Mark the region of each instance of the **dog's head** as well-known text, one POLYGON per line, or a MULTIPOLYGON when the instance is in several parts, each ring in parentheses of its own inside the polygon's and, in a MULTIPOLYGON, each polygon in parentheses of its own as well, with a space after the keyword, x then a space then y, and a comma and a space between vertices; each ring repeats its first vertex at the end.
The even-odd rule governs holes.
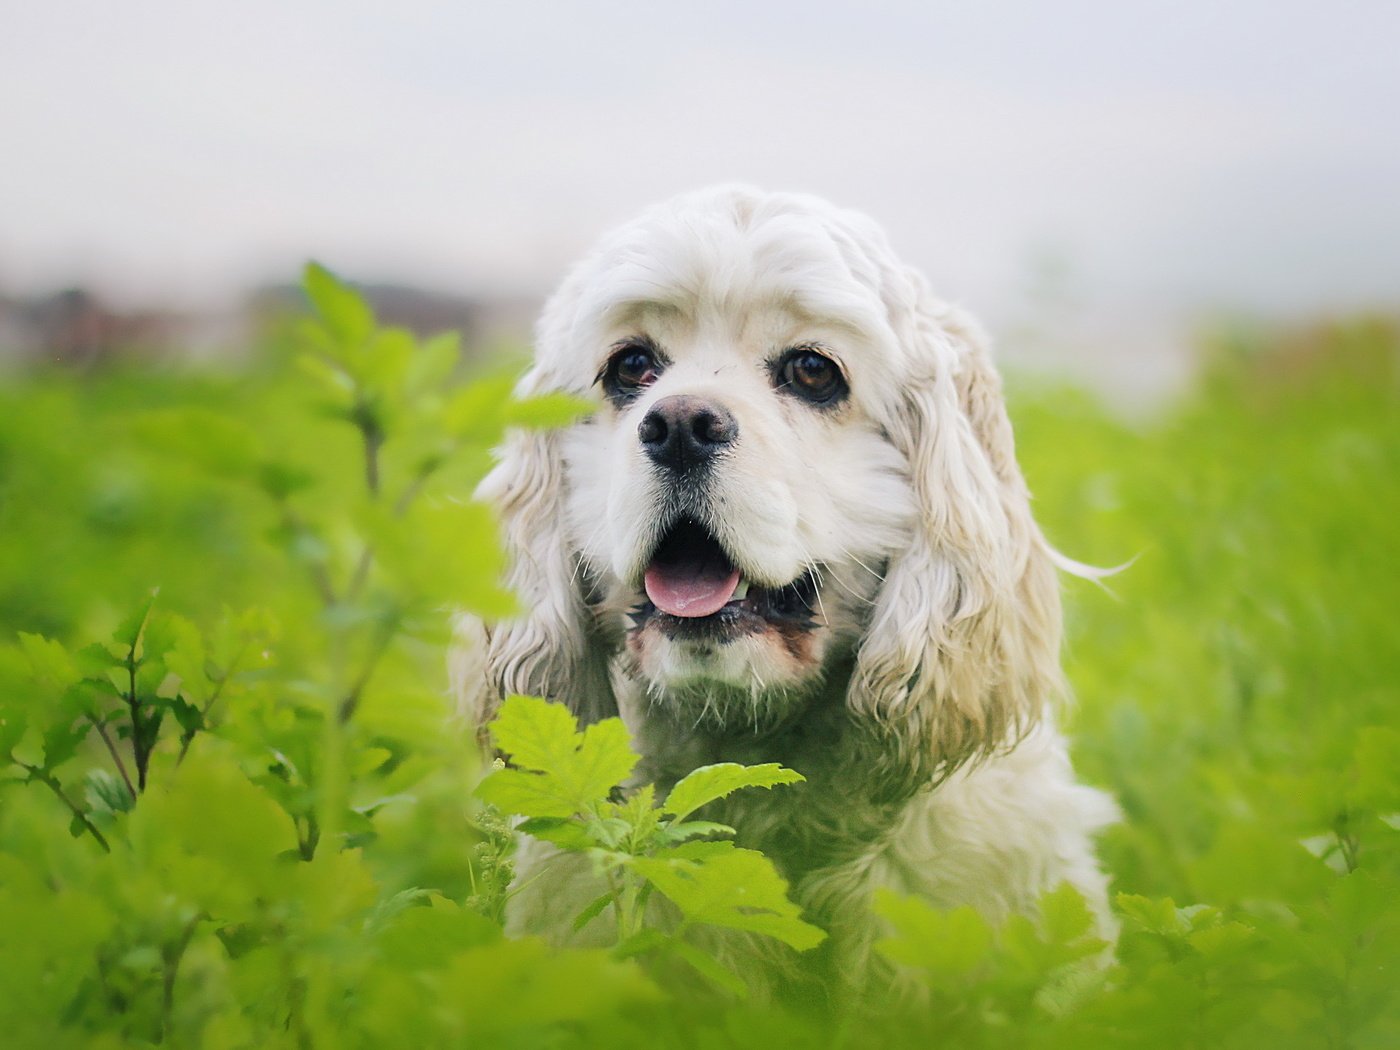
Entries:
POLYGON ((487 668, 500 692, 533 692, 566 700, 586 718, 612 713, 619 689, 645 694, 652 710, 725 731, 762 730, 789 719, 835 678, 853 718, 890 737, 896 761, 927 774, 1003 744, 1034 720, 1057 682, 1059 606, 1050 553, 1030 516, 996 375, 970 322, 929 295, 919 275, 900 265, 871 221, 811 198, 726 188, 678 198, 615 232, 571 272, 540 320, 536 361, 522 388, 596 394, 602 407, 566 433, 514 435, 484 490, 500 502, 513 549, 512 583, 530 612, 492 632, 487 668))

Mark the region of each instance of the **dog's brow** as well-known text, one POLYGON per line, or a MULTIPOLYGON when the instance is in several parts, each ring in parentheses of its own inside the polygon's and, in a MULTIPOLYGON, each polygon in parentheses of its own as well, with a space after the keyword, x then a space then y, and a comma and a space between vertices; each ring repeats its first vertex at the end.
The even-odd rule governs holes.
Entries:
POLYGON ((659 299, 642 299, 628 298, 609 303, 602 312, 603 324, 609 328, 632 325, 649 316, 664 315, 677 316, 683 312, 679 304, 659 299))

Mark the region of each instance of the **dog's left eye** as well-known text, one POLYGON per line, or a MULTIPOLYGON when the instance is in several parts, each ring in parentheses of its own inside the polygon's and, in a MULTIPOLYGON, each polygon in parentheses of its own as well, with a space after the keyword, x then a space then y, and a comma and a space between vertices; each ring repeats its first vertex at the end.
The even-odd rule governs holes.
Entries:
POLYGON ((775 372, 777 385, 809 401, 820 404, 829 404, 843 397, 847 390, 846 382, 838 365, 829 358, 808 346, 791 349, 779 362, 775 372))

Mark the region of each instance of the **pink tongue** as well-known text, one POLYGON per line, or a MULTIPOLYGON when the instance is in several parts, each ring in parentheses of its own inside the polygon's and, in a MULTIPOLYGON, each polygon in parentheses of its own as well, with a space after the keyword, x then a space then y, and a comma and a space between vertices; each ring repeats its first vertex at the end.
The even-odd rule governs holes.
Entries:
POLYGON ((655 562, 645 571, 644 582, 647 595, 660 611, 679 617, 704 617, 717 612, 732 598, 740 578, 740 571, 722 559, 706 559, 699 563, 689 560, 671 563, 655 562))

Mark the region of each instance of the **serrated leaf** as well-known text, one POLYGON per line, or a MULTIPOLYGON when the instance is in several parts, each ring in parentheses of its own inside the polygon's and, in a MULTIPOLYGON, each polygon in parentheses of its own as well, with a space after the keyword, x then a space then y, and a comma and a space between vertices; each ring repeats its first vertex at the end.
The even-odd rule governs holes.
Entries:
POLYGON ((894 929, 894 935, 877 942, 877 949, 893 961, 925 970, 936 980, 942 982, 963 978, 975 971, 990 958, 993 941, 991 928, 984 917, 971 908, 965 907, 943 911, 921 899, 881 890, 876 893, 874 911, 894 929))
POLYGON ((720 835, 733 836, 737 834, 736 829, 728 825, 710 821, 690 821, 692 822, 672 823, 663 828, 660 833, 664 841, 677 843, 703 835, 720 835))
POLYGON ((588 820, 585 827, 595 844, 611 850, 621 849, 632 833, 632 825, 626 820, 615 817, 588 820))
POLYGON ((543 817, 533 817, 522 822, 518 827, 519 831, 570 850, 584 851, 593 847, 596 843, 579 820, 571 818, 543 817))
POLYGON ((344 344, 355 344, 364 340, 374 328, 374 315, 364 298, 320 264, 311 261, 304 270, 303 288, 316 311, 330 332, 344 344))
POLYGON ((572 928, 576 932, 581 930, 604 911, 614 900, 615 894, 610 891, 601 895, 584 908, 573 921, 572 928))
POLYGON ((58 722, 51 724, 42 734, 44 757, 43 765, 46 770, 52 771, 73 757, 78 747, 91 728, 91 723, 85 721, 77 721, 66 717, 58 722))
POLYGON ((1082 894, 1068 882, 1063 882, 1058 887, 1042 896, 1040 900, 1041 925, 1047 939, 1052 943, 1071 944, 1085 937, 1094 927, 1094 918, 1082 894))
POLYGON ((496 747, 509 756, 516 766, 534 770, 552 770, 558 765, 569 761, 580 746, 581 740, 577 730, 577 720, 565 706, 534 697, 510 696, 502 705, 496 717, 488 727, 496 747))
POLYGON ((105 644, 94 643, 77 650, 72 656, 82 676, 92 678, 104 675, 107 670, 120 665, 121 661, 105 644))
POLYGON ((672 790, 663 809, 679 822, 700 807, 740 789, 751 787, 769 788, 775 785, 799 782, 805 779, 801 774, 775 763, 747 766, 736 763, 719 763, 698 768, 679 781, 672 790))
POLYGON ((134 651, 136 658, 140 659, 142 655, 142 640, 155 602, 158 596, 158 589, 152 591, 150 596, 121 621, 113 635, 113 641, 127 650, 134 651))
POLYGON ((533 697, 509 697, 489 727, 497 746, 508 754, 520 769, 497 771, 486 778, 478 789, 479 796, 509 813, 547 817, 561 817, 586 811, 607 798, 613 788, 627 779, 638 760, 621 719, 612 718, 590 726, 580 735, 576 719, 565 707, 533 697))
POLYGON ((668 947, 673 941, 655 927, 644 927, 616 945, 611 954, 620 959, 630 959, 647 952, 668 947))
POLYGON ((74 659, 61 643, 37 634, 19 632, 20 646, 36 679, 52 686, 64 687, 79 677, 79 671, 74 659))
POLYGON ((12 751, 20 742, 27 731, 29 723, 27 712, 17 705, 0 698, 0 760, 10 755, 12 751))
POLYGON ((113 813, 129 812, 135 804, 133 797, 123 782, 105 769, 92 769, 85 776, 86 793, 90 808, 113 813))
POLYGON ((396 893, 379 901, 365 920, 365 929, 369 932, 377 932, 409 908, 429 906, 436 894, 433 890, 416 887, 412 887, 396 893))
POLYGON ((680 909, 686 924, 707 924, 768 935, 800 950, 809 950, 825 939, 827 933, 801 919, 799 907, 787 897, 787 884, 768 859, 756 851, 733 847, 729 842, 717 843, 692 843, 662 852, 651 858, 635 858, 630 866, 680 909), (707 846, 713 848, 697 851, 695 846, 707 846))
POLYGON ((687 963, 702 976, 718 987, 739 999, 747 999, 749 994, 748 987, 740 977, 726 967, 717 959, 696 946, 680 939, 674 939, 668 942, 668 948, 687 963))
POLYGON ((181 691, 187 694, 201 693, 207 684, 206 669, 208 661, 202 634, 191 622, 180 616, 171 615, 166 618, 169 641, 169 647, 164 654, 164 662, 168 671, 177 677, 181 691))
POLYGON ((1183 935, 1191 927, 1170 898, 1149 898, 1144 896, 1119 893, 1115 899, 1115 904, 1121 913, 1149 932, 1175 937, 1183 935))
POLYGON ((562 792, 554 779, 543 774, 515 769, 502 769, 492 773, 482 780, 475 792, 476 797, 507 814, 546 818, 567 818, 579 811, 575 800, 562 792))

